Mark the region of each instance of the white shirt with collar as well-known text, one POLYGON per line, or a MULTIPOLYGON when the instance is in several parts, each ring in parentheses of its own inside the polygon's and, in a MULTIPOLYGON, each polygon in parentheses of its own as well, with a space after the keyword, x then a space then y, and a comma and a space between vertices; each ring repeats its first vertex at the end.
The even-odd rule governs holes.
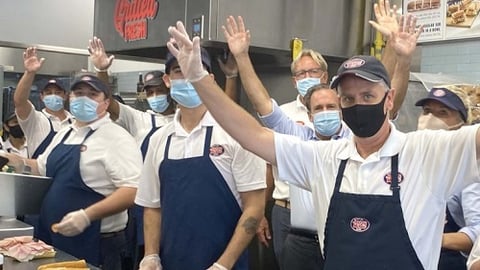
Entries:
MULTIPOLYGON (((281 105, 280 108, 284 114, 294 121, 299 125, 306 126, 313 130, 313 124, 308 117, 308 112, 307 108, 303 104, 300 99, 300 95, 297 95, 296 99, 290 102, 281 105)), ((274 179, 274 190, 272 196, 274 199, 289 200, 290 196, 289 188, 289 184, 279 179, 276 168, 273 168, 272 172, 274 179)))
POLYGON ((316 211, 319 219, 317 232, 321 242, 323 242, 325 225, 331 196, 334 188, 335 180, 341 160, 349 158, 339 192, 359 194, 372 194, 391 195, 392 193, 384 179, 391 169, 391 156, 399 153, 399 171, 403 176, 400 185, 400 197, 406 228, 414 248, 425 269, 432 270, 437 269, 445 217, 446 200, 465 186, 479 179, 478 163, 476 157, 476 135, 478 126, 468 126, 455 131, 419 131, 406 134, 396 130, 393 124, 390 124, 391 132, 382 148, 365 159, 358 154, 353 140, 344 139, 333 141, 302 141, 292 136, 275 134, 276 157, 280 177, 295 185, 312 191, 316 211))
POLYGON ((6 152, 16 154, 25 158, 28 158, 28 151, 27 142, 18 149, 14 146, 8 138, 5 141, 1 142, 1 146, 0 148, 6 152))
MULTIPOLYGON (((72 131, 64 143, 67 144, 80 144, 91 129, 96 130, 84 143, 86 150, 81 152, 80 165, 80 173, 85 184, 100 194, 107 196, 114 192, 118 187, 130 187, 137 188, 141 173, 142 161, 140 150, 137 146, 132 136, 124 129, 111 121, 108 112, 105 116, 86 126, 78 128, 75 123, 71 124, 72 131)), ((101 232, 114 232, 119 231, 125 228, 127 220, 127 213, 126 210, 118 214, 107 217, 102 219, 101 228, 101 232)), ((65 128, 58 132, 43 154, 40 155, 37 160, 40 175, 46 175, 46 168, 48 157, 54 148, 59 144, 70 128, 65 128)))
POLYGON ((163 114, 157 113, 152 110, 148 110, 145 112, 135 109, 130 106, 123 104, 119 103, 119 117, 116 121, 116 123, 123 127, 134 137, 140 147, 143 142, 145 138, 152 128, 151 114, 155 116, 155 123, 156 127, 161 127, 173 120, 174 114, 164 116, 163 114))
POLYGON ((157 208, 161 207, 160 200, 160 194, 159 167, 164 158, 164 152, 168 135, 173 134, 170 144, 169 153, 169 159, 182 159, 201 156, 203 155, 205 138, 207 127, 213 126, 211 142, 211 145, 218 145, 222 146, 224 150, 223 154, 216 156, 210 156, 213 163, 220 173, 224 178, 232 193, 241 207, 241 202, 239 192, 246 192, 266 188, 265 175, 265 161, 244 149, 218 125, 208 111, 205 114, 198 125, 190 132, 185 131, 181 125, 179 119, 181 110, 177 110, 173 122, 166 125, 152 136, 145 160, 140 183, 136 196, 135 203, 141 206, 153 208, 157 208))
POLYGON ((51 129, 50 126, 49 119, 51 120, 54 131, 58 131, 63 128, 68 127, 72 123, 74 118, 69 112, 65 110, 67 117, 63 120, 61 120, 57 117, 48 113, 45 108, 41 111, 36 111, 34 105, 30 103, 32 109, 26 119, 21 119, 17 116, 19 124, 24 132, 27 141, 29 145, 29 157, 31 157, 43 141, 48 135, 51 129))

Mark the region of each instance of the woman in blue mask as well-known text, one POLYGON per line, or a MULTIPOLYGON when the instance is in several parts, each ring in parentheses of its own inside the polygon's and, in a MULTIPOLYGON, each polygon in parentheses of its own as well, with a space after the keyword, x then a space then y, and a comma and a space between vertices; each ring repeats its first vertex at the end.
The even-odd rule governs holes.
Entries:
POLYGON ((125 240, 124 230, 127 222, 127 208, 132 207, 139 179, 142 163, 140 151, 133 138, 121 127, 111 121, 107 112, 111 94, 108 86, 93 75, 83 75, 73 83, 70 98, 70 110, 76 119, 69 127, 58 132, 43 154, 36 159, 18 159, 12 155, 8 156, 13 166, 29 165, 32 173, 53 178, 52 184, 42 203, 39 224, 35 229, 36 237, 78 258, 85 258, 88 263, 106 269, 122 269, 121 262, 125 240))

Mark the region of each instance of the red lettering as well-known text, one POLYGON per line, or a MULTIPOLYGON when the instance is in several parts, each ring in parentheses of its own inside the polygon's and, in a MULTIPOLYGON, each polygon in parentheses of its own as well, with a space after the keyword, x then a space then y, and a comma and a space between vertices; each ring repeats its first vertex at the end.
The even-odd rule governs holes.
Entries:
POLYGON ((127 41, 143 39, 147 39, 147 19, 153 19, 156 17, 158 10, 158 4, 157 0, 117 0, 115 8, 114 19, 115 30, 127 41))

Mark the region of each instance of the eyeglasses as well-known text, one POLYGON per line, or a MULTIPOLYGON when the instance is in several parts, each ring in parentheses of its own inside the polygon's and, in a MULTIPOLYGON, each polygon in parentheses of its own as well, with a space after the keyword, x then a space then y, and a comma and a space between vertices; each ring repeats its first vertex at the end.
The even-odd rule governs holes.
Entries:
POLYGON ((297 79, 304 79, 308 73, 310 77, 313 77, 318 78, 323 76, 324 72, 325 71, 321 68, 313 68, 315 69, 301 70, 293 73, 293 76, 297 79))

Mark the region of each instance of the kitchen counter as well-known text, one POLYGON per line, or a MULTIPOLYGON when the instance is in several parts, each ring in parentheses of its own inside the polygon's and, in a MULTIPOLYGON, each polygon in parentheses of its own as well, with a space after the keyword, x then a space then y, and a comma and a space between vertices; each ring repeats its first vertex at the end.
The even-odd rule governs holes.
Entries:
MULTIPOLYGON (((28 262, 19 262, 12 258, 8 257, 4 257, 4 262, 3 269, 8 270, 35 270, 41 265, 51 263, 66 261, 74 260, 78 260, 78 259, 60 250, 56 249, 57 252, 55 258, 36 259, 28 262)), ((91 270, 101 270, 100 268, 94 267, 89 265, 91 270)))

